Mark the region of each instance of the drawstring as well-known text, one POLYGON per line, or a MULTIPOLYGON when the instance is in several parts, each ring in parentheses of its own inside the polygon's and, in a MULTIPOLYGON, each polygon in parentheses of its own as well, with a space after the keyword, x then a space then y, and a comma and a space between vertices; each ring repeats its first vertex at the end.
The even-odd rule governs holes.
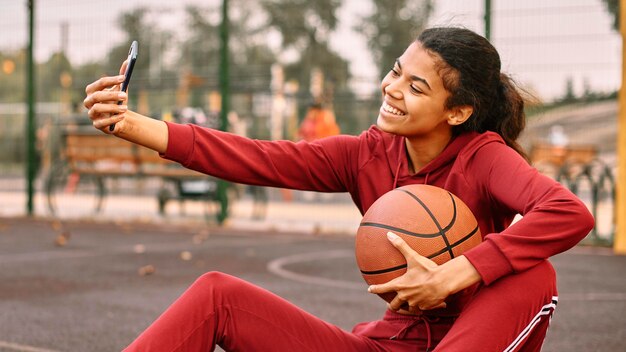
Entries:
POLYGON ((394 176, 394 180, 393 187, 392 189, 396 189, 397 187, 398 180, 400 168, 401 166, 401 162, 398 162, 397 165, 396 171, 394 176))
POLYGON ((410 329, 416 326, 420 323, 424 324, 426 330, 427 344, 425 352, 429 352, 432 344, 431 337, 431 330, 430 323, 435 321, 439 319, 436 317, 429 319, 425 315, 420 315, 415 317, 418 319, 413 319, 408 321, 402 329, 395 335, 389 338, 392 340, 402 340, 406 335, 410 329))

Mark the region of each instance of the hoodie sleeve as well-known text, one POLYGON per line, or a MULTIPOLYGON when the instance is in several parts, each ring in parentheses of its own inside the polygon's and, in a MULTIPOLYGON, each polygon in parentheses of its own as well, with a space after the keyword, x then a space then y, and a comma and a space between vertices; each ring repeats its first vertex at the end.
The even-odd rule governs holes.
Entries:
POLYGON ((188 168, 233 182, 266 186, 326 192, 339 192, 346 191, 352 177, 358 149, 359 138, 352 136, 338 136, 330 137, 313 142, 269 141, 255 140, 229 133, 194 125, 185 125, 168 123, 168 148, 162 157, 178 162, 188 168))
POLYGON ((506 212, 520 213, 523 218, 499 233, 488 233, 484 238, 484 242, 464 254, 476 268, 487 285, 501 277, 511 273, 524 271, 552 256, 570 249, 586 236, 594 226, 594 220, 584 203, 562 185, 550 178, 541 174, 512 149, 501 143, 490 143, 480 148, 474 156, 471 169, 465 171, 476 181, 476 186, 490 201, 494 214, 506 212))

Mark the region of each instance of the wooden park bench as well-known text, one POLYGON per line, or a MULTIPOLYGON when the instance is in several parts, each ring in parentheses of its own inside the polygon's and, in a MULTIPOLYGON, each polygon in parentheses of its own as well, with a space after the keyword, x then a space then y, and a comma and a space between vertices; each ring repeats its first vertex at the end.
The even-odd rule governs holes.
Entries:
POLYGON ((532 145, 530 153, 530 158, 533 164, 549 163, 559 167, 567 163, 588 164, 597 157, 597 147, 592 145, 573 145, 561 146, 544 143, 537 143, 532 145))
MULTIPOLYGON (((612 169, 602 159, 598 158, 598 151, 595 145, 573 145, 561 146, 542 143, 533 144, 529 155, 533 165, 541 172, 553 177, 571 190, 575 194, 581 197, 581 193, 586 193, 585 197, 591 212, 595 219, 599 215, 599 203, 609 204, 613 206, 611 211, 615 211, 614 203, 616 188, 612 169)), ((596 226, 583 242, 606 245, 611 243, 615 225, 612 221, 608 235, 599 236, 596 226)))
POLYGON ((162 158, 154 151, 113 136, 104 134, 91 128, 87 129, 83 128, 65 128, 61 134, 61 143, 63 143, 58 160, 53 166, 45 182, 49 210, 53 214, 57 213, 59 206, 57 200, 61 194, 65 196, 79 189, 83 196, 87 193, 91 193, 83 206, 92 208, 94 214, 99 212, 108 193, 106 179, 130 178, 141 179, 158 178, 164 181, 163 186, 157 193, 157 198, 160 214, 164 215, 167 202, 171 200, 198 200, 213 203, 219 207, 221 203, 218 198, 218 179, 206 175, 183 167, 179 164, 162 158))

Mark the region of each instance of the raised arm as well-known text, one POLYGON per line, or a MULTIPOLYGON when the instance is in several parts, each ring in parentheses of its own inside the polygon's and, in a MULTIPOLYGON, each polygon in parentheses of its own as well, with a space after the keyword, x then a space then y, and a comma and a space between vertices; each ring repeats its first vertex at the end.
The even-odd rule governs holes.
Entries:
POLYGON ((282 141, 260 141, 193 125, 168 124, 127 110, 127 94, 119 92, 119 85, 123 80, 123 76, 101 78, 87 86, 84 104, 95 128, 107 134, 111 134, 154 150, 169 159, 176 161, 189 168, 234 182, 267 186, 329 192, 346 192, 356 171, 359 138, 351 136, 340 136, 313 143, 282 141), (114 131, 108 131, 111 124, 115 124, 114 131), (121 106, 116 103, 122 101, 121 106))

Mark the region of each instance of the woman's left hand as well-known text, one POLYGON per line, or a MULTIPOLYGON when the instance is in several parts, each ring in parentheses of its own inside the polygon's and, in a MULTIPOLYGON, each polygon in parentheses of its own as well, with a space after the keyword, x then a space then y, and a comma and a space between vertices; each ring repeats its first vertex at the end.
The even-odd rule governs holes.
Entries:
POLYGON ((401 252, 406 259, 407 263, 407 272, 400 276, 386 283, 377 285, 372 285, 367 289, 371 293, 379 294, 396 291, 397 295, 389 304, 389 309, 402 312, 401 307, 407 303, 409 308, 409 313, 417 314, 421 311, 447 307, 444 301, 451 293, 445 282, 438 273, 440 267, 433 261, 425 257, 420 255, 414 250, 402 239, 393 233, 388 231, 387 236, 392 245, 401 252))

